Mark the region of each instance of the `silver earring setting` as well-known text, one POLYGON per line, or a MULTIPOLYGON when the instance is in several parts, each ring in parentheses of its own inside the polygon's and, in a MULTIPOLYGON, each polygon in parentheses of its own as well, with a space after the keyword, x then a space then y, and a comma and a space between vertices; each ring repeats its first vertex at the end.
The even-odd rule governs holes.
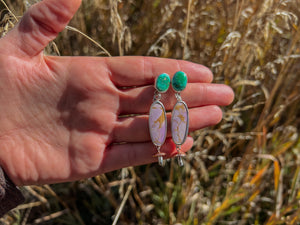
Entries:
MULTIPOLYGON (((156 78, 154 86, 156 90, 154 95, 153 102, 150 108, 149 115, 149 128, 151 139, 158 153, 153 156, 158 158, 159 165, 164 166, 164 159, 165 153, 161 152, 161 148, 165 141, 167 133, 167 124, 166 111, 164 106, 161 101, 161 94, 166 92, 168 90, 170 83, 170 78, 168 74, 164 73, 156 78)), ((187 105, 182 99, 180 93, 186 88, 187 82, 187 76, 183 71, 179 71, 174 74, 172 81, 172 87, 175 92, 175 96, 177 101, 172 110, 171 125, 172 137, 174 144, 175 142, 177 152, 176 157, 177 157, 179 166, 184 166, 183 159, 182 159, 185 155, 185 153, 181 151, 181 147, 184 143, 187 137, 189 128, 189 114, 187 105)))
POLYGON ((168 74, 164 73, 163 73, 156 78, 155 83, 155 88, 156 90, 154 95, 153 102, 150 108, 149 117, 149 127, 151 139, 157 150, 157 154, 153 156, 158 158, 158 162, 160 166, 164 166, 164 161, 163 157, 165 156, 165 153, 161 152, 161 147, 164 143, 166 138, 167 132, 167 121, 165 108, 163 104, 160 100, 161 98, 161 94, 166 92, 168 90, 170 83, 170 78, 168 74))
POLYGON ((188 134, 189 126, 189 116, 187 104, 183 101, 180 95, 180 92, 184 90, 187 84, 187 76, 184 72, 180 71, 179 71, 174 74, 172 81, 172 87, 175 92, 175 96, 177 100, 177 101, 172 111, 171 127, 172 133, 172 137, 173 141, 176 145, 177 154, 176 157, 177 157, 179 166, 183 166, 184 165, 182 157, 184 157, 186 153, 181 152, 181 146, 185 141, 188 134))

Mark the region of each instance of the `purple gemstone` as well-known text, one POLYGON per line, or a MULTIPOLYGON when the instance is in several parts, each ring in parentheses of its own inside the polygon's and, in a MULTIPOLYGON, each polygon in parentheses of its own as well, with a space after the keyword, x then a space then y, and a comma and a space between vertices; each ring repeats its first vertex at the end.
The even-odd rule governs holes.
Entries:
POLYGON ((177 102, 174 107, 172 113, 172 119, 171 123, 172 137, 173 140, 176 145, 181 145, 184 143, 188 133, 188 128, 189 124, 188 117, 188 109, 185 103, 183 102, 177 102))
POLYGON ((151 105, 149 115, 149 126, 150 134, 153 144, 157 146, 162 146, 165 140, 167 131, 166 116, 165 110, 164 107, 161 102, 157 101, 151 105))

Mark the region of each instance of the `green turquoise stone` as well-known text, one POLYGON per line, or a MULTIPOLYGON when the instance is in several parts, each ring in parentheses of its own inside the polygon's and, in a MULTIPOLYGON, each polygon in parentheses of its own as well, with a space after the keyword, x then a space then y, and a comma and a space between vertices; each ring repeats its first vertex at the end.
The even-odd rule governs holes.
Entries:
POLYGON ((168 90, 170 83, 170 78, 168 74, 164 73, 160 75, 159 75, 156 80, 155 83, 155 87, 157 90, 158 91, 162 93, 166 92, 168 90))
POLYGON ((186 73, 182 72, 183 71, 179 71, 175 73, 172 80, 172 86, 175 91, 179 92, 185 89, 185 88, 187 84, 187 77, 186 73))

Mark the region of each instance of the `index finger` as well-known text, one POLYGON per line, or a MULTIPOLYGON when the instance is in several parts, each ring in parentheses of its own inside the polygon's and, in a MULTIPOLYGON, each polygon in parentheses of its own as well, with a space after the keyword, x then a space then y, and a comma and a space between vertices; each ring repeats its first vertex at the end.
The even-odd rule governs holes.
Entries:
POLYGON ((212 72, 206 67, 202 65, 186 61, 181 60, 169 59, 152 57, 132 56, 127 57, 122 57, 122 59, 118 57, 107 58, 106 61, 108 68, 111 73, 111 78, 115 85, 120 87, 139 86, 147 85, 152 84, 157 76, 163 73, 167 73, 172 77, 175 72, 180 71, 185 72, 188 76, 188 82, 193 83, 208 83, 212 82, 213 78, 212 72))

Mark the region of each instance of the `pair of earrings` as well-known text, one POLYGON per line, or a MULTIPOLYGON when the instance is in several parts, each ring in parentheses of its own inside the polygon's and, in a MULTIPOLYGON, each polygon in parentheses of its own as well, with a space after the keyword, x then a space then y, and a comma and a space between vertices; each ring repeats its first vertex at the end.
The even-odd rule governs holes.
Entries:
POLYGON ((161 147, 164 143, 166 138, 167 132, 167 121, 165 108, 161 101, 161 94, 167 91, 171 83, 176 97, 177 101, 172 111, 171 124, 172 137, 173 141, 176 145, 178 164, 183 167, 183 162, 182 157, 186 155, 181 151, 181 145, 185 142, 188 132, 189 121, 188 114, 188 108, 186 104, 182 99, 179 93, 184 90, 187 84, 187 76, 183 71, 179 71, 175 73, 171 82, 169 75, 165 73, 158 76, 155 81, 155 88, 156 90, 154 95, 153 102, 150 108, 149 117, 149 127, 151 139, 157 150, 157 154, 153 157, 157 157, 159 165, 164 166, 164 159, 165 153, 161 152, 161 147))

